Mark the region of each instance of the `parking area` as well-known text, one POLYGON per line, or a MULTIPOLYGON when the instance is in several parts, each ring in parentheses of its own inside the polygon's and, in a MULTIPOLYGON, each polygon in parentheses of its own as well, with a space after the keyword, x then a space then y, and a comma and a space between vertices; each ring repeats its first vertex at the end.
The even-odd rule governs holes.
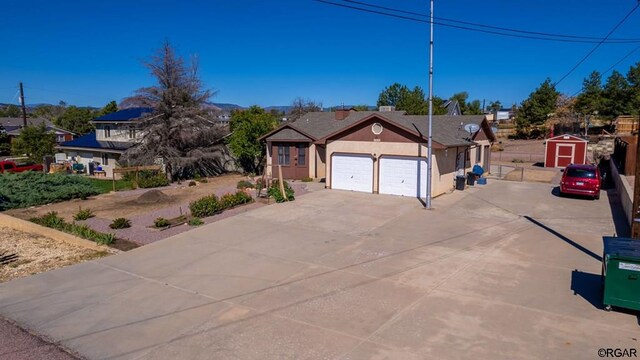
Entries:
POLYGON ((476 358, 481 359, 597 358, 599 348, 640 348, 638 314, 602 311, 600 291, 601 236, 615 234, 614 215, 604 192, 600 201, 556 197, 551 184, 499 181, 433 199, 434 210, 423 210, 415 199, 329 190, 316 190, 293 202, 259 208, 125 253, 0 285, 0 314, 90 359, 267 359, 373 359, 476 358))

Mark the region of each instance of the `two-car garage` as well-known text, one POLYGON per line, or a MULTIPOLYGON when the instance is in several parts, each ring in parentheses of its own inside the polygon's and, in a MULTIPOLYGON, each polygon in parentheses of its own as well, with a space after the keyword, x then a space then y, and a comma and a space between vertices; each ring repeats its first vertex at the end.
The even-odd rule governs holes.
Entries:
MULTIPOLYGON (((414 157, 382 156, 377 159, 378 167, 378 193, 383 194, 388 194, 415 197, 424 197, 426 192, 427 163, 425 158, 414 157)), ((334 154, 331 158, 331 188, 336 189, 366 192, 370 193, 374 192, 374 157, 369 154, 334 154)))

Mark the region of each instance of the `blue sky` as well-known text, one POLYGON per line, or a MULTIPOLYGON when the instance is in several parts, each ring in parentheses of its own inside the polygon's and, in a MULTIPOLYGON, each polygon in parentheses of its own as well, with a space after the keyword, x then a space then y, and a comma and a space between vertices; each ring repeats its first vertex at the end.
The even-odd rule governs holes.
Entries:
MULTIPOLYGON (((321 102, 326 106, 342 104, 375 104, 381 89, 395 82, 428 89, 428 24, 386 17, 328 5, 309 0, 283 1, 157 0, 65 1, 21 0, 5 2, 0 29, 3 44, 0 59, 0 102, 17 103, 17 82, 24 81, 27 103, 56 103, 62 99, 70 104, 100 106, 111 100, 120 101, 138 88, 151 85, 154 81, 142 64, 167 38, 185 58, 196 53, 199 58, 201 77, 207 87, 219 91, 212 101, 236 103, 240 105, 288 105, 298 96, 321 102)), ((519 103, 547 77, 556 81, 590 50, 595 44, 553 42, 512 38, 436 26, 434 59, 435 63, 434 93, 445 98, 459 91, 468 91, 471 99, 499 100, 505 105, 519 103)), ((585 36, 603 37, 636 4, 636 0, 539 0, 535 1, 507 0, 453 0, 435 2, 435 16, 510 28, 585 36)), ((592 70, 606 70, 640 43, 632 44, 605 44, 557 88, 571 95, 580 89, 582 81, 592 70)), ((428 0, 363 0, 370 3, 428 14, 428 0)), ((640 38, 640 8, 613 34, 611 38, 640 38)), ((624 73, 640 59, 639 50, 616 68, 624 73)))

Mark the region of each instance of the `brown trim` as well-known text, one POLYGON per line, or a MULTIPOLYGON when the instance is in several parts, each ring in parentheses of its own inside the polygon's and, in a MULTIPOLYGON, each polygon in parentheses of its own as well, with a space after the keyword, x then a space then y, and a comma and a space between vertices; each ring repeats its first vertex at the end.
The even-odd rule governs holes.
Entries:
MULTIPOLYGON (((308 142, 312 142, 316 140, 316 138, 310 135, 305 132, 298 129, 294 127, 290 124, 284 124, 266 134, 258 138, 258 141, 262 141, 266 139, 268 137, 280 131, 285 128, 288 128, 297 132, 309 138, 311 140, 308 142)), ((285 141, 287 140, 282 140, 275 139, 271 141, 285 141)), ((300 142, 305 140, 289 140, 292 141, 296 141, 300 142)))
POLYGON ((354 155, 358 156, 365 157, 365 155, 369 155, 372 160, 372 172, 373 170, 372 177, 372 194, 377 194, 375 187, 375 177, 373 176, 375 172, 375 162, 377 162, 376 157, 369 153, 360 153, 338 152, 332 152, 330 156, 330 185, 329 189, 333 189, 333 168, 332 170, 333 162, 333 156, 337 154, 338 155, 354 155))
POLYGON ((413 130, 409 129, 386 118, 378 114, 372 114, 357 121, 353 123, 346 127, 340 129, 336 131, 317 140, 315 143, 326 144, 327 140, 345 131, 361 124, 372 119, 377 118, 377 119, 397 127, 414 135, 422 140, 427 141, 427 139, 417 132, 413 130))

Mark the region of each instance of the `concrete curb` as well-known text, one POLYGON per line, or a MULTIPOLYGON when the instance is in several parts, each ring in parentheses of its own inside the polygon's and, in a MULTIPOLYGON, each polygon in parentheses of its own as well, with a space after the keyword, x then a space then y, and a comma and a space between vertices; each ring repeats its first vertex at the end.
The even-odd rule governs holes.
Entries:
POLYGON ((70 234, 46 227, 27 221, 4 214, 0 213, 0 226, 7 227, 16 230, 34 234, 50 238, 55 240, 97 251, 107 251, 111 253, 117 253, 121 251, 103 245, 98 245, 94 242, 74 236, 70 234))

